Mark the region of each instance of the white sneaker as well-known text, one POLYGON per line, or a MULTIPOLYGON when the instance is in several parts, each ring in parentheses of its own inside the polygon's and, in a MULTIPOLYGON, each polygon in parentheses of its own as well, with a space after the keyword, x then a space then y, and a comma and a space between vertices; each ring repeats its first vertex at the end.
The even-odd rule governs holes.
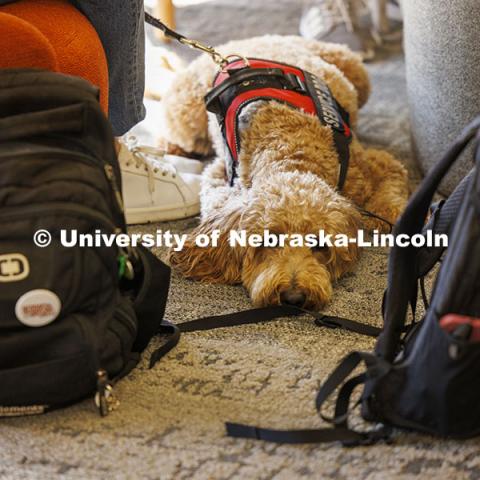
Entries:
POLYGON ((302 36, 306 38, 335 43, 346 44, 351 50, 360 54, 365 61, 372 60, 375 55, 375 49, 376 43, 370 27, 360 25, 359 19, 368 13, 368 7, 365 0, 313 0, 311 6, 305 10, 302 16, 299 29, 302 36))
POLYGON ((172 165, 180 172, 188 173, 201 174, 204 169, 206 165, 205 162, 190 158, 176 155, 166 154, 164 157, 164 161, 172 165))
POLYGON ((176 155, 168 154, 161 148, 142 145, 139 145, 138 138, 134 135, 128 134, 123 137, 121 142, 125 144, 129 150, 135 149, 145 156, 157 161, 164 161, 174 166, 179 173, 188 173, 201 174, 207 163, 192 158, 176 155))
POLYGON ((174 166, 164 160, 161 151, 148 147, 144 147, 120 142, 119 160, 122 173, 122 182, 127 224, 140 224, 179 219, 197 215, 200 211, 200 202, 199 197, 201 176, 195 173, 181 172, 174 166))

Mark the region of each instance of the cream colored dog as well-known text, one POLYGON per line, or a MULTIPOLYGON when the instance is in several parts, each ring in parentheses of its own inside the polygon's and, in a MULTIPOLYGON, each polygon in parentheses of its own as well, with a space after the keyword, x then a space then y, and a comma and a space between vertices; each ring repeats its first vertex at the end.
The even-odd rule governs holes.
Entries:
MULTIPOLYGON (((204 96, 211 87, 217 69, 209 57, 203 56, 195 61, 179 75, 165 98, 166 139, 188 153, 207 154, 214 145, 217 159, 205 170, 201 195, 202 208, 201 223, 191 234, 182 252, 171 252, 170 260, 173 267, 189 278, 202 281, 233 284, 244 283, 255 305, 287 303, 310 308, 321 308, 332 296, 332 283, 354 266, 359 254, 357 246, 322 248, 276 248, 230 247, 228 240, 230 230, 245 230, 249 233, 261 233, 266 229, 274 233, 318 234, 320 228, 329 234, 344 234, 355 237, 359 228, 389 230, 384 222, 362 216, 357 207, 361 207, 393 223, 403 210, 408 194, 406 169, 394 158, 385 151, 364 148, 354 136, 350 148, 350 164, 346 183, 341 194, 336 189, 339 171, 339 162, 330 127, 322 125, 317 118, 276 102, 257 102, 244 113, 238 176, 233 187, 228 184, 225 173, 225 145, 214 118, 209 132, 204 96), (218 248, 200 248, 193 241, 198 233, 209 233, 217 229, 221 231, 218 248)), ((224 54, 237 54, 295 65, 316 75, 326 82, 337 100, 349 114, 351 126, 355 128, 358 110, 367 100, 370 87, 367 73, 359 58, 343 46, 306 40, 296 37, 267 36, 229 43, 219 49, 224 54)))

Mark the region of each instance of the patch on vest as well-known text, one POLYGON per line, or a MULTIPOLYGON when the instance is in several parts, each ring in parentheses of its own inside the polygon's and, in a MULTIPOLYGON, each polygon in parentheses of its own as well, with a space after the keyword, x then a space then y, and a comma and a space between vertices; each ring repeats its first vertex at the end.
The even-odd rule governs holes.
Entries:
POLYGON ((348 125, 348 120, 346 112, 341 108, 335 99, 326 83, 322 80, 308 72, 304 72, 305 74, 306 86, 317 110, 319 118, 323 120, 324 124, 329 126, 335 130, 348 138, 351 136, 351 131, 348 125))

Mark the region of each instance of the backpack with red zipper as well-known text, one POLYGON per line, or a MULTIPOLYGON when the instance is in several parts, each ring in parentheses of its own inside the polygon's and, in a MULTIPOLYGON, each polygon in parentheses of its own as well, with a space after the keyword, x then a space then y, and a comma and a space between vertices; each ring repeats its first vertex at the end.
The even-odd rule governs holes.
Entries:
POLYGON ((449 235, 448 250, 442 247, 404 248, 394 246, 389 256, 388 285, 383 304, 384 327, 378 338, 374 352, 352 352, 337 367, 321 387, 316 399, 318 413, 334 427, 314 430, 273 430, 238 424, 227 424, 227 433, 232 437, 253 438, 282 443, 308 443, 340 441, 347 446, 363 445, 390 438, 392 428, 397 427, 448 437, 467 438, 480 434, 480 389, 478 381, 480 377, 480 116, 466 128, 441 160, 433 167, 411 199, 403 215, 395 227, 394 234, 427 234, 428 230, 449 235), (441 181, 466 147, 475 138, 475 166, 446 201, 435 205, 428 223, 424 226, 432 199, 441 181), (368 431, 357 431, 348 425, 353 390, 362 385, 363 391, 356 405, 361 404, 363 418, 379 426, 368 431), (440 262, 430 300, 426 295, 423 279, 440 262), (420 321, 415 322, 415 313, 420 285, 426 312, 420 321), (333 415, 324 415, 325 404, 338 388, 338 392, 333 415), (413 313, 413 322, 406 324, 409 305, 413 313), (365 371, 352 375, 362 363, 365 371))

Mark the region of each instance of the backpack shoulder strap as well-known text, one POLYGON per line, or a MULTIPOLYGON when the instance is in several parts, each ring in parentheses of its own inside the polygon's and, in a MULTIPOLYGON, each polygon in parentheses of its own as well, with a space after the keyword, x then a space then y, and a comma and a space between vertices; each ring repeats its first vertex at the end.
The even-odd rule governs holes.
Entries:
MULTIPOLYGON (((391 251, 389 259, 388 276, 388 288, 385 300, 384 319, 384 328, 377 342, 376 350, 379 355, 389 362, 393 361, 396 354, 402 332, 404 328, 408 304, 413 297, 417 286, 417 249, 412 246, 405 248, 394 246, 391 251)), ((442 159, 436 163, 410 200, 405 211, 395 227, 394 235, 406 234, 410 237, 422 232, 426 216, 433 197, 440 183, 466 146, 476 134, 480 126, 480 116, 466 127, 458 138, 450 147, 442 159)))
MULTIPOLYGON (((434 235, 441 234, 449 235, 456 219, 466 193, 472 182, 474 170, 472 169, 462 180, 451 195, 447 199, 436 204, 429 220, 423 229, 423 234, 426 235, 430 230, 434 235)), ((417 276, 422 277, 429 273, 429 272, 439 260, 446 248, 440 247, 432 247, 430 248, 422 248, 418 251, 417 262, 417 276)))
POLYGON ((153 337, 159 334, 166 334, 170 336, 163 345, 153 352, 150 361, 150 369, 164 356, 177 345, 180 339, 180 331, 177 326, 163 319, 165 311, 170 281, 170 268, 149 251, 143 248, 137 248, 139 268, 142 274, 142 282, 134 302, 134 307, 138 321, 138 332, 132 351, 142 352, 153 337))

